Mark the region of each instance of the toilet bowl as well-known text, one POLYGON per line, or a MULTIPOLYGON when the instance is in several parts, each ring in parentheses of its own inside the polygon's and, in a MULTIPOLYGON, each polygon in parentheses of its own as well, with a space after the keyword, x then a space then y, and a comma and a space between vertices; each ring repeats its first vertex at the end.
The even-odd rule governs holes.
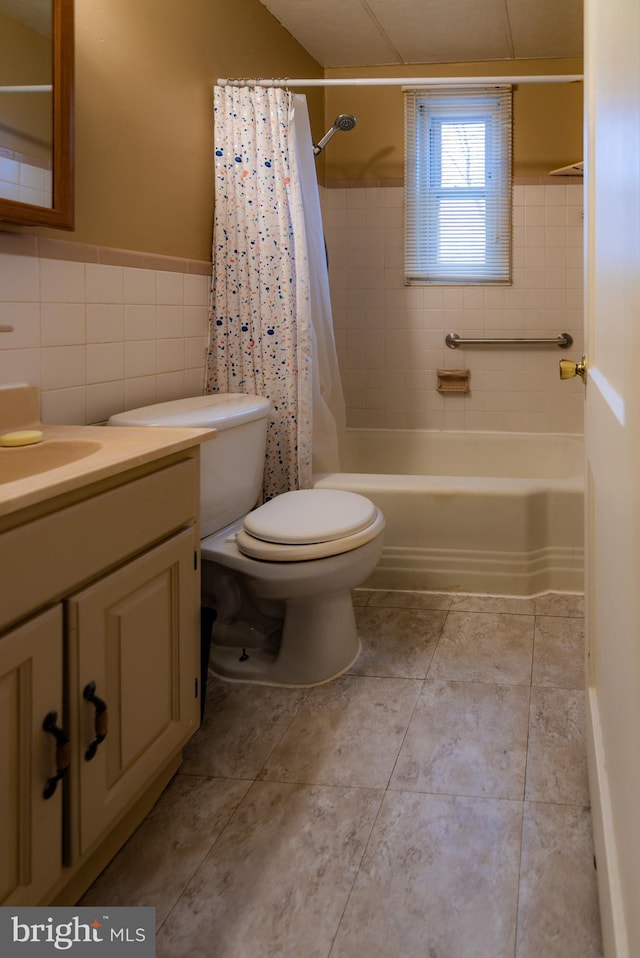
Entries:
POLYGON ((203 565, 203 591, 218 597, 218 606, 223 609, 210 657, 211 670, 225 678, 281 685, 313 685, 333 679, 348 669, 359 656, 360 646, 350 592, 371 574, 381 554, 384 520, 380 511, 363 496, 331 490, 307 490, 283 494, 222 531, 201 541, 203 565), (286 519, 293 517, 298 528, 299 510, 306 509, 314 527, 320 527, 319 516, 325 517, 327 530, 322 541, 313 541, 317 530, 299 529, 283 543, 286 519), (277 542, 255 536, 256 518, 264 535, 264 514, 284 520, 272 526, 277 542), (225 582, 225 571, 237 573, 241 587, 234 593, 225 582), (338 514, 341 533, 330 538, 329 525, 338 514), (220 593, 223 588, 236 599, 228 610, 220 593), (238 623, 247 607, 252 611, 238 631, 238 623), (365 528, 360 521, 365 510, 371 516, 365 528), (319 492, 339 492, 339 496, 317 496, 319 492), (350 507, 355 518, 350 525, 346 517, 350 507), (256 620, 258 608, 264 617, 256 620))
POLYGON ((350 593, 371 574, 381 554, 384 522, 381 511, 365 496, 340 490, 303 489, 285 493, 254 509, 261 487, 269 403, 262 398, 240 394, 216 394, 147 406, 111 417, 111 425, 208 426, 219 431, 214 441, 201 446, 201 541, 203 605, 216 609, 209 663, 211 671, 225 679, 273 685, 310 686, 329 681, 349 669, 359 655, 360 647, 350 593))

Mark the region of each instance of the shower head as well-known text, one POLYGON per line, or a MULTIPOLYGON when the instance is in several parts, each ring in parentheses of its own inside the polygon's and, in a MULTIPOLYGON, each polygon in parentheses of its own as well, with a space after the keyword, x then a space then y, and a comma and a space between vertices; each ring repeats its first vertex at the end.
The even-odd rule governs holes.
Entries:
POLYGON ((330 129, 322 138, 318 143, 313 145, 313 153, 317 156, 335 133, 339 131, 349 132, 356 126, 356 118, 352 115, 341 114, 336 119, 333 125, 330 129))
POLYGON ((334 122, 333 130, 350 131, 356 126, 356 118, 352 115, 347 115, 343 114, 338 116, 334 122))

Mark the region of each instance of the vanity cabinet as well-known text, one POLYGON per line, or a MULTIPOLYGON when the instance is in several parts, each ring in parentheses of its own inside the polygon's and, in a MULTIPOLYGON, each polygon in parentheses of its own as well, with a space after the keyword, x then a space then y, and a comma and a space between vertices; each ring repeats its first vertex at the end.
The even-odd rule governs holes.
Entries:
POLYGON ((181 662, 189 659, 190 647, 180 648, 185 636, 192 645, 192 590, 184 588, 194 577, 194 534, 189 528, 68 600, 70 683, 74 691, 69 700, 70 726, 78 728, 73 755, 73 766, 78 772, 70 777, 72 819, 79 821, 79 828, 71 832, 70 858, 75 859, 88 851, 154 775, 184 743, 185 733, 193 724, 184 703, 193 703, 198 693, 194 668, 181 669, 181 662), (100 733, 109 728, 103 741, 100 733))
POLYGON ((137 826, 180 764, 182 748, 198 726, 200 714, 199 547, 199 449, 195 447, 134 469, 4 520, 0 528, 0 571, 3 581, 0 626, 0 905, 73 904, 137 826), (54 730, 42 728, 47 715, 54 730))

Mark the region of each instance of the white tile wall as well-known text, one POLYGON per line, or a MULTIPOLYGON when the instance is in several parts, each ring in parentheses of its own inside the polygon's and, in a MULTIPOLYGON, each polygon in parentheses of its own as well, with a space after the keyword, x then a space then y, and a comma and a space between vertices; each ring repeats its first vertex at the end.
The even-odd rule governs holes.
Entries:
POLYGON ((203 391, 209 296, 209 280, 207 276, 168 271, 50 259, 2 253, 0 257, 0 323, 14 326, 14 332, 0 334, 0 383, 27 382, 40 387, 43 422, 81 424, 104 421, 111 414, 140 405, 198 394, 203 391))
MULTIPOLYGON (((322 189, 334 322, 349 425, 374 427, 582 432, 583 388, 579 380, 560 382, 557 361, 564 356, 578 358, 582 351, 582 186, 560 185, 514 186, 513 227, 514 257, 513 286, 502 288, 404 287, 403 274, 402 188, 322 189), (552 336, 567 330, 574 338, 573 349, 446 349, 443 338, 451 330, 463 335, 552 336), (467 367, 471 369, 471 394, 441 396, 436 390, 436 369, 467 367)), ((44 422, 95 423, 122 409, 203 392, 210 279, 206 275, 0 254, 0 324, 14 325, 14 332, 0 334, 0 382, 28 382, 41 387, 44 422)))
POLYGON ((513 187, 513 286, 501 288, 405 287, 403 280, 403 188, 334 188, 322 190, 323 215, 329 258, 334 324, 349 425, 366 427, 581 432, 583 427, 583 386, 579 380, 560 382, 557 362, 563 357, 578 359, 582 352, 582 216, 583 186, 559 184, 513 187), (574 346, 567 351, 556 348, 446 348, 443 337, 452 330, 462 336, 554 336, 566 331, 574 337, 574 346), (471 394, 441 396, 437 391, 437 368, 470 368, 471 394))
POLYGON ((0 196, 4 198, 41 206, 50 207, 52 199, 52 176, 51 171, 31 164, 25 161, 3 156, 0 159, 0 196))

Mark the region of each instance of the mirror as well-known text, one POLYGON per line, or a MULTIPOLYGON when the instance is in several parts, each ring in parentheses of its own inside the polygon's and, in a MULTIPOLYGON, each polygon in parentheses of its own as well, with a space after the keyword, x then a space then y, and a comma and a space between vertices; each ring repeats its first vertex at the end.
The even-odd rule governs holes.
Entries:
POLYGON ((0 227, 2 222, 32 226, 44 226, 73 229, 74 220, 73 169, 73 108, 74 40, 73 0, 0 0, 0 227))

